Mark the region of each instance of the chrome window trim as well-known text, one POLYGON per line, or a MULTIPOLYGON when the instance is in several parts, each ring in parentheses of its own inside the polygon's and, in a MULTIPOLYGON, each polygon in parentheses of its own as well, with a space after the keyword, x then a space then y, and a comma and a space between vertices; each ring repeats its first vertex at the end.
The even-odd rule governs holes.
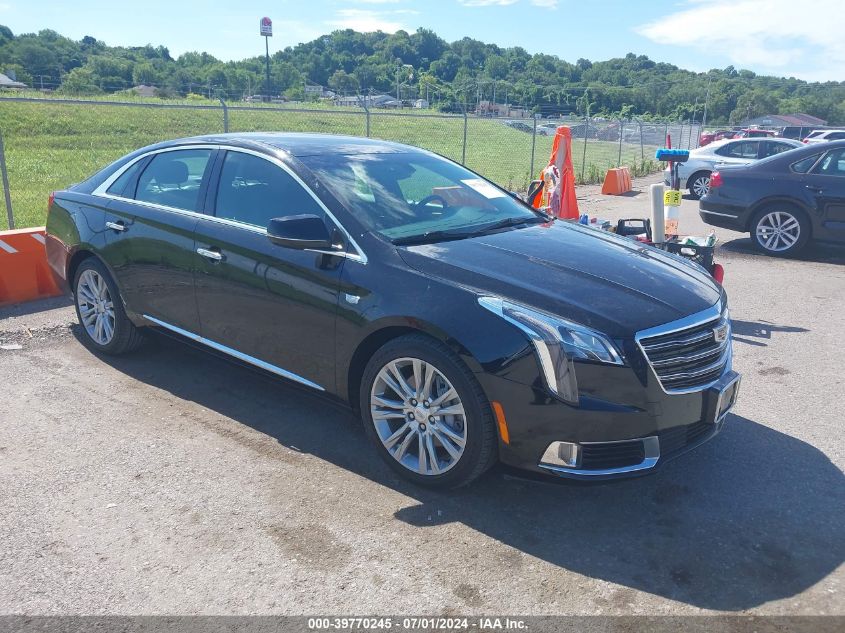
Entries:
MULTIPOLYGON (((200 149, 219 150, 221 146, 214 144, 196 144, 161 148, 147 152, 130 161, 114 172, 102 183, 93 191, 91 195, 108 197, 114 199, 120 199, 130 201, 139 204, 148 204, 145 202, 123 197, 107 193, 108 188, 127 170, 140 161, 150 156, 172 151, 200 149)), ((189 212, 190 211, 179 209, 177 210, 189 212)), ((165 205, 153 205, 162 207, 165 205)), ((164 207, 170 210, 171 207, 164 207)))
POLYGON ((107 192, 108 188, 126 171, 138 162, 149 156, 172 151, 199 149, 206 149, 232 151, 253 155, 268 161, 280 168, 293 178, 315 201, 327 216, 344 235, 356 252, 334 251, 315 249, 305 249, 305 251, 342 257, 365 264, 369 261, 367 256, 350 233, 304 181, 278 158, 250 149, 221 144, 198 144, 162 148, 142 154, 118 169, 93 191, 91 195, 134 203, 161 210, 204 219, 266 235, 266 229, 246 223, 197 212, 119 196, 107 192))
POLYGON ((142 314, 143 318, 155 324, 216 350, 280 376, 321 391, 325 391, 325 388, 318 384, 294 373, 251 356, 229 347, 205 338, 199 335, 146 314, 142 314))
MULTIPOLYGON (((674 321, 640 331, 635 334, 635 342, 640 352, 648 365, 653 377, 664 393, 672 395, 695 393, 705 391, 717 383, 728 372, 732 370, 732 343, 728 344, 725 351, 719 359, 726 358, 725 369, 717 379, 705 384, 690 388, 672 389, 666 389, 663 385, 641 342, 643 339, 670 334, 698 326, 721 317, 726 311, 720 299, 716 304, 702 311, 674 321)), ((728 335, 728 341, 731 341, 732 327, 728 335)), ((730 326, 730 320, 728 316, 728 323, 730 326)))

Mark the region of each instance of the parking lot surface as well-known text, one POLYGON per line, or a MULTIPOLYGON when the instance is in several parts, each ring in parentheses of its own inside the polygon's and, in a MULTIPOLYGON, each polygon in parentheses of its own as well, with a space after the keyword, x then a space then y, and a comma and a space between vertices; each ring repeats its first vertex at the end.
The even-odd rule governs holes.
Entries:
MULTIPOLYGON (((39 614, 481 614, 698 614, 711 611, 770 614, 845 614, 845 462, 842 333, 845 329, 845 250, 816 246, 797 260, 779 260, 755 254, 747 237, 717 228, 734 326, 735 369, 745 374, 739 401, 720 436, 647 477, 598 485, 522 481, 495 470, 470 487, 447 493, 430 492, 403 482, 382 464, 352 415, 303 390, 167 339, 152 337, 137 354, 121 358, 96 357, 78 342, 73 311, 65 298, 0 310, 0 612, 39 614)), ((646 216, 649 202, 642 188, 657 177, 638 182, 638 192, 622 197, 599 196, 595 188, 578 188, 582 210, 609 219, 646 216)), ((694 201, 682 203, 681 231, 706 235, 694 201)))

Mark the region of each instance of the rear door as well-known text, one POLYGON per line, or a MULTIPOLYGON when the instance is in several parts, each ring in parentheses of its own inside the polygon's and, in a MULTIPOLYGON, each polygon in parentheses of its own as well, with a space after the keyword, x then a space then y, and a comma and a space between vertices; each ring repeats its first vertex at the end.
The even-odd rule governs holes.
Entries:
POLYGON ((194 269, 198 260, 194 246, 194 229, 198 220, 210 169, 216 149, 209 145, 160 151, 141 159, 108 187, 106 195, 112 199, 106 217, 106 247, 103 252, 104 258, 114 271, 128 310, 138 315, 148 316, 192 333, 198 332, 199 323, 194 294, 194 269))
POLYGON ((815 202, 818 224, 822 226, 815 236, 820 239, 839 241, 845 241, 845 147, 828 151, 805 177, 805 185, 815 202))
POLYGON ((716 167, 721 164, 734 165, 748 164, 758 159, 759 155, 761 141, 758 139, 742 139, 727 144, 716 150, 717 158, 716 167))
POLYGON ((266 227, 272 218, 302 214, 314 214, 322 217, 331 231, 335 226, 323 207, 292 171, 270 157, 244 151, 228 150, 220 161, 208 199, 209 214, 196 224, 196 248, 201 254, 197 268, 196 289, 202 335, 211 345, 299 382, 333 391, 335 386, 335 325, 340 279, 345 253, 331 254, 285 248, 271 243, 266 234, 266 227))

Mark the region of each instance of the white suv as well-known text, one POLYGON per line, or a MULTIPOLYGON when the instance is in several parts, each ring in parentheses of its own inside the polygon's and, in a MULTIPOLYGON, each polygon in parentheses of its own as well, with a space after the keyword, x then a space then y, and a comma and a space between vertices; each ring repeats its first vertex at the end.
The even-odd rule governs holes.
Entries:
POLYGON ((803 143, 810 144, 845 139, 845 130, 841 129, 831 129, 829 130, 813 130, 808 136, 803 139, 803 143))

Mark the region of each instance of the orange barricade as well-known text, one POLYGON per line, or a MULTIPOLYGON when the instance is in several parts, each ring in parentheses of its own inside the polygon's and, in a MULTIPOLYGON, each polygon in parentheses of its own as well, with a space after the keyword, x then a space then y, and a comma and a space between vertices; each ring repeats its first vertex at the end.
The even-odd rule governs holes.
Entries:
POLYGON ((632 184, 629 169, 626 167, 609 169, 606 174, 602 188, 601 193, 609 195, 618 195, 623 194, 632 190, 632 184))
POLYGON ((575 186, 575 178, 571 155, 572 151, 571 129, 567 126, 559 126, 554 136, 552 150, 548 166, 542 170, 539 180, 542 181, 542 188, 530 203, 536 208, 547 207, 551 215, 563 219, 577 219, 579 215, 575 186))
POLYGON ((62 293, 47 262, 45 247, 45 227, 5 231, 0 231, 0 305, 14 304, 35 299, 59 295, 62 293))

